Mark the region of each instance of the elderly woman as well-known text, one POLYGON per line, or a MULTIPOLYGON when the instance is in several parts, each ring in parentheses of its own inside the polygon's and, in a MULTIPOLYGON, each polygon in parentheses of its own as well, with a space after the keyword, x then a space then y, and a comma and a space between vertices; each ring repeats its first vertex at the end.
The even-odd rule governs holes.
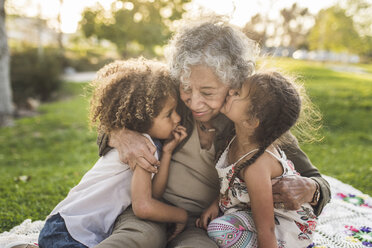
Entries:
MULTIPOLYGON (((187 128, 188 137, 177 147, 172 157, 167 188, 163 197, 164 201, 185 209, 189 214, 188 224, 182 233, 167 244, 166 226, 160 223, 145 221, 135 217, 130 208, 118 217, 112 235, 96 247, 217 247, 215 243, 209 239, 205 230, 195 227, 195 220, 211 203, 217 196, 219 189, 218 177, 215 168, 215 161, 231 136, 233 131, 233 125, 226 117, 219 112, 225 101, 230 89, 241 87, 242 83, 253 73, 255 64, 254 59, 258 51, 256 44, 245 36, 242 32, 220 19, 211 19, 193 23, 189 23, 181 28, 170 42, 167 57, 172 75, 180 79, 178 112, 182 118, 181 124, 187 128)), ((288 157, 294 162, 296 169, 301 175, 292 177, 275 182, 273 187, 274 201, 277 207, 283 207, 289 209, 298 209, 302 203, 309 202, 314 208, 316 214, 320 214, 321 210, 330 198, 329 186, 299 147, 295 139, 290 149, 283 147, 288 157)), ((118 148, 122 160, 133 167, 139 166, 156 173, 157 160, 152 155, 155 150, 141 135, 130 130, 112 133, 108 141, 107 136, 103 136, 99 141, 101 154, 105 153, 111 147, 118 148)))

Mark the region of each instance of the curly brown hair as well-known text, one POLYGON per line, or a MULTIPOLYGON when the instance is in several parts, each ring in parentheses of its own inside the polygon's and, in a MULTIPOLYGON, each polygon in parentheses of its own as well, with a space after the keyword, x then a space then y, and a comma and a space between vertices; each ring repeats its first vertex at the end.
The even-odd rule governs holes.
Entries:
POLYGON ((139 132, 147 132, 151 126, 154 118, 160 113, 168 97, 172 97, 177 100, 178 94, 176 88, 178 82, 170 76, 169 72, 165 64, 155 61, 147 60, 143 58, 120 61, 116 61, 105 66, 97 72, 97 78, 90 84, 93 88, 93 92, 90 104, 90 119, 92 124, 97 126, 99 132, 103 132, 108 133, 113 130, 123 128, 127 128, 139 132))

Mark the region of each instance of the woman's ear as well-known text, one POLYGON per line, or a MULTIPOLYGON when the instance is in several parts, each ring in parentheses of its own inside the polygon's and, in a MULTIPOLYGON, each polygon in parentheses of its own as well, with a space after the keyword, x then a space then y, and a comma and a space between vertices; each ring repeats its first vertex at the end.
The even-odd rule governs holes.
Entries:
POLYGON ((230 89, 228 93, 229 96, 239 96, 239 91, 236 89, 230 89))

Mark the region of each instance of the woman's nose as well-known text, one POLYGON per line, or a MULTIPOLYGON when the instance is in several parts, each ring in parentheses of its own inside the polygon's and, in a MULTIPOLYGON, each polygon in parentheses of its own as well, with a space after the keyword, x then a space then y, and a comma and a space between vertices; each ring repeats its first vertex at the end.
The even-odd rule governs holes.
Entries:
POLYGON ((202 104, 201 98, 199 94, 198 94, 192 93, 194 94, 191 94, 189 102, 190 108, 193 110, 198 110, 202 104))

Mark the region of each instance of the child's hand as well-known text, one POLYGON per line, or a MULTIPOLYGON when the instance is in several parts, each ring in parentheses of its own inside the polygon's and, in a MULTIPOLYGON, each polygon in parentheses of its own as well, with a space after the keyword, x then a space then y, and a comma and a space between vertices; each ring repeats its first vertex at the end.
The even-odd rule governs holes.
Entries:
POLYGON ((186 128, 180 125, 178 125, 173 132, 173 138, 166 140, 163 146, 163 153, 172 153, 176 146, 183 140, 187 137, 186 128))
POLYGON ((207 230, 208 224, 214 219, 218 217, 219 212, 219 208, 218 203, 216 204, 215 202, 202 213, 201 217, 196 220, 196 226, 203 229, 207 230))

